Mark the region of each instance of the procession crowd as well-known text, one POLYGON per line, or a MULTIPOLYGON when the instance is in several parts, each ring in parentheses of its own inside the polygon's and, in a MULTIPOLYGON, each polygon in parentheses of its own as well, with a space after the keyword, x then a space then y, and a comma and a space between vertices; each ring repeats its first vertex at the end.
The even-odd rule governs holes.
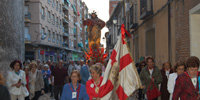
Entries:
MULTIPOLYGON (((104 74, 106 64, 96 63, 90 60, 86 61, 81 60, 76 62, 72 61, 68 64, 61 60, 57 63, 51 62, 50 60, 45 63, 38 60, 36 61, 27 61, 22 64, 19 60, 14 60, 10 65, 11 70, 6 74, 6 79, 0 74, 0 99, 3 100, 50 100, 50 98, 55 98, 55 100, 100 100, 99 93, 100 86, 103 79, 103 72, 104 74), (47 94, 50 94, 50 97, 47 94)), ((142 87, 138 90, 133 93, 129 98, 129 100, 157 100, 159 96, 163 100, 199 100, 200 98, 199 96, 200 74, 198 70, 200 61, 197 57, 193 56, 184 61, 179 61, 173 66, 168 62, 163 63, 161 71, 155 64, 153 57, 148 57, 143 61, 136 63, 137 70, 139 74, 142 83, 142 87)))

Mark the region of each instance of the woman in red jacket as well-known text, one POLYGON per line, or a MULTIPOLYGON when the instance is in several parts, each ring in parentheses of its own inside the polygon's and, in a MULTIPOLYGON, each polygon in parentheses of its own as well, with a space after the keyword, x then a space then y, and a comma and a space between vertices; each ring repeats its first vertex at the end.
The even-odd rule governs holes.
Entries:
POLYGON ((93 65, 90 67, 90 70, 92 79, 88 80, 86 84, 86 89, 89 96, 90 100, 100 100, 99 90, 101 83, 103 79, 103 77, 101 77, 102 69, 100 65, 95 65, 97 64, 93 65))
POLYGON ((200 66, 199 62, 200 62, 198 58, 193 56, 194 57, 191 57, 187 60, 186 65, 187 71, 184 73, 178 76, 178 79, 177 77, 176 82, 173 94, 173 100, 178 100, 180 97, 180 100, 200 100, 199 95, 199 85, 198 78, 200 75, 198 72, 199 64, 200 66))

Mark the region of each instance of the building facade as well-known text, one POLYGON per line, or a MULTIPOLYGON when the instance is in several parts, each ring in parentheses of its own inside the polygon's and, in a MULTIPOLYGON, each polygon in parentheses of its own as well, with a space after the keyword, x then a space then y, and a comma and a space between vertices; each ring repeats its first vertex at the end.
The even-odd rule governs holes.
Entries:
POLYGON ((118 32, 118 29, 115 28, 115 24, 112 23, 113 19, 117 19, 117 25, 121 25, 120 15, 123 15, 123 11, 125 11, 125 21, 123 22, 126 26, 126 29, 134 36, 128 42, 130 46, 130 50, 135 61, 136 62, 140 62, 140 58, 150 56, 154 57, 157 65, 161 68, 163 63, 169 61, 174 65, 177 61, 186 59, 190 56, 196 56, 200 58, 200 55, 198 51, 200 47, 198 39, 200 37, 198 33, 200 31, 198 27, 200 22, 196 21, 200 18, 199 15, 199 11, 200 1, 198 0, 191 1, 183 0, 184 1, 178 0, 162 0, 162 2, 159 0, 125 0, 122 4, 118 3, 118 4, 110 17, 109 21, 106 23, 109 28, 109 35, 111 35, 111 41, 112 39, 111 45, 115 44, 115 41, 117 36, 116 31, 118 32))
POLYGON ((88 42, 88 37, 87 26, 85 26, 83 25, 83 21, 89 18, 89 15, 87 6, 84 2, 80 2, 83 3, 81 5, 81 9, 83 10, 79 10, 82 12, 80 12, 81 16, 80 14, 81 23, 80 21, 81 29, 81 38, 84 49, 88 49, 89 48, 88 45, 89 45, 88 42))
POLYGON ((119 1, 122 1, 120 0, 109 0, 109 13, 110 17, 113 11, 117 5, 119 1))
POLYGON ((74 61, 78 60, 79 56, 82 52, 80 48, 79 49, 78 44, 80 41, 80 36, 79 38, 80 32, 79 23, 81 22, 80 20, 78 11, 80 10, 80 2, 82 1, 76 0, 25 0, 25 44, 26 42, 25 48, 26 46, 25 58, 30 60, 39 59, 42 61, 46 61, 49 60, 53 61, 57 61, 60 59, 67 61, 74 60, 74 61))
POLYGON ((169 61, 174 65, 177 61, 181 60, 185 60, 190 56, 195 56, 200 57, 200 55, 197 51, 200 47, 198 44, 200 43, 198 40, 200 37, 198 33, 200 30, 199 31, 197 27, 198 25, 198 21, 199 15, 198 17, 199 5, 200 1, 196 0, 192 1, 192 2, 184 0, 185 1, 170 0, 172 1, 164 0, 163 2, 159 2, 159 0, 139 0, 135 3, 137 3, 138 13, 137 17, 138 21, 137 22, 138 26, 134 28, 135 32, 134 33, 134 55, 135 59, 139 59, 142 56, 153 56, 156 60, 157 65, 161 67, 161 66, 164 62, 169 61))
POLYGON ((198 28, 199 24, 200 24, 198 20, 200 19, 200 2, 199 0, 195 0, 189 1, 185 0, 183 1, 173 1, 172 4, 174 7, 174 12, 173 10, 175 17, 175 34, 176 42, 175 40, 176 50, 175 59, 178 60, 184 58, 186 58, 190 56, 197 56, 199 59, 200 57, 200 52, 198 51, 200 48, 200 42, 199 40, 200 36, 199 31, 200 33, 200 29, 198 28))
POLYGON ((112 50, 117 42, 118 38, 119 40, 120 34, 120 26, 123 22, 123 2, 118 2, 117 6, 115 8, 112 13, 112 14, 109 19, 106 23, 107 28, 108 26, 109 31, 109 35, 105 36, 110 39, 110 42, 107 42, 110 44, 107 44, 108 52, 109 52, 109 56, 111 55, 112 51, 112 50), (116 22, 117 23, 114 23, 114 19, 116 22))
MULTIPOLYGON (((131 6, 127 4, 131 4, 130 3, 129 1, 119 1, 116 7, 113 11, 110 17, 110 18, 106 24, 109 30, 109 35, 105 36, 108 38, 107 46, 109 47, 107 47, 109 54, 110 55, 118 39, 120 39, 121 31, 120 29, 122 24, 124 24, 125 25, 127 30, 131 33, 131 28, 128 27, 132 27, 130 21, 130 19, 133 17, 130 17, 130 13, 128 12, 132 11, 131 6)), ((133 56, 133 41, 132 37, 128 37, 130 38, 126 38, 128 46, 128 47, 130 50, 131 55, 133 56)))
POLYGON ((25 58, 30 60, 39 59, 42 61, 46 61, 50 59, 50 60, 55 61, 62 58, 62 54, 61 49, 62 51, 63 32, 63 28, 62 21, 63 17, 62 6, 62 1, 60 0, 25 0, 25 12, 24 10, 25 16, 25 30, 24 28, 25 34, 25 43, 26 43, 25 47, 26 49, 25 54, 25 58))

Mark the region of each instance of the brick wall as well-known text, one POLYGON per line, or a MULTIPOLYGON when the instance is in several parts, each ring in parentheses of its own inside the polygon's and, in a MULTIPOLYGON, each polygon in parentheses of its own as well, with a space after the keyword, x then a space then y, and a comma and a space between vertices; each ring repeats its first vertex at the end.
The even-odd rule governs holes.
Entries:
POLYGON ((184 60, 188 57, 190 56, 190 40, 189 23, 189 10, 196 6, 196 5, 200 3, 200 0, 177 0, 179 1, 175 1, 176 8, 175 9, 176 15, 175 13, 176 18, 175 19, 176 23, 175 21, 176 33, 176 61, 180 60, 184 60))

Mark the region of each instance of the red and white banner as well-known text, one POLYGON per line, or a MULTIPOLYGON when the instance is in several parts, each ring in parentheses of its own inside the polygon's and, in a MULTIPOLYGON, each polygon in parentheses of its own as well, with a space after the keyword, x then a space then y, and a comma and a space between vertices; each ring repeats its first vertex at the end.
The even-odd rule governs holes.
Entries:
POLYGON ((134 62, 128 50, 128 48, 124 39, 125 39, 125 33, 127 33, 127 35, 130 35, 125 29, 123 24, 121 27, 121 38, 123 39, 119 39, 113 50, 105 71, 103 81, 101 85, 99 93, 100 93, 101 100, 126 100, 133 92, 141 87, 141 82, 134 62))

